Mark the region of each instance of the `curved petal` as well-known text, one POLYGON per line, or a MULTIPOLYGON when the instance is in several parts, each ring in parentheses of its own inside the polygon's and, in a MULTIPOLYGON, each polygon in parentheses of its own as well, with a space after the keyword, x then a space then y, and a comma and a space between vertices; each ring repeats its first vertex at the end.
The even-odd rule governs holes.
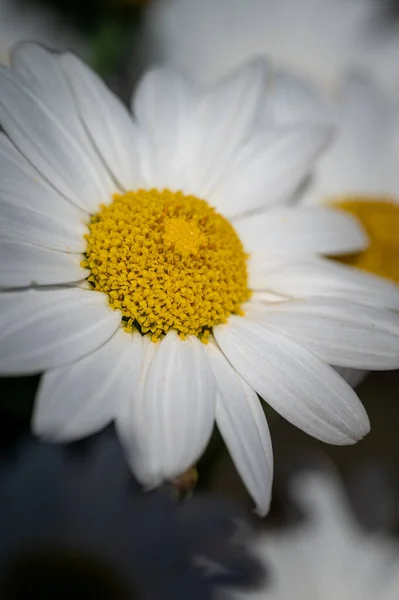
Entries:
POLYGON ((330 149, 321 159, 317 169, 317 183, 324 192, 324 200, 351 195, 366 195, 389 196, 398 191, 397 182, 395 153, 392 147, 393 133, 395 129, 392 108, 383 91, 372 79, 359 72, 350 74, 344 82, 340 101, 337 105, 339 127, 336 138, 330 149))
POLYGON ((372 275, 355 268, 320 257, 280 259, 272 260, 266 255, 254 254, 248 262, 250 287, 256 291, 265 290, 293 298, 333 297, 351 300, 355 302, 361 300, 362 304, 399 310, 399 286, 383 278, 372 275))
POLYGON ((87 243, 83 237, 87 230, 84 220, 88 215, 70 203, 47 184, 18 151, 6 136, 0 133, 0 178, 1 182, 0 199, 0 232, 34 244, 56 250, 72 252, 83 252, 87 243))
POLYGON ((115 190, 115 184, 100 157, 95 150, 91 139, 87 134, 78 115, 71 91, 68 86, 61 67, 60 60, 61 55, 33 42, 22 42, 13 47, 11 53, 11 66, 21 79, 40 100, 65 127, 79 142, 95 168, 96 177, 110 196, 115 190))
POLYGON ((5 375, 32 374, 60 366, 74 361, 98 348, 108 340, 117 329, 121 320, 120 312, 109 309, 107 297, 103 294, 74 287, 72 288, 32 290, 0 293, 0 373, 5 375))
POLYGON ((148 336, 142 336, 137 332, 132 334, 132 342, 136 359, 131 365, 131 375, 132 397, 131 401, 118 404, 115 424, 118 434, 126 455, 127 460, 135 476, 142 484, 151 486, 158 483, 158 478, 160 470, 159 464, 162 459, 151 449, 155 442, 148 434, 148 425, 145 419, 144 400, 143 393, 149 367, 158 345, 152 342, 148 336))
POLYGON ((312 80, 290 72, 281 70, 274 75, 272 85, 264 106, 263 118, 266 123, 275 124, 294 124, 307 122, 316 123, 333 124, 333 108, 317 87, 312 80))
POLYGON ((153 68, 146 73, 140 82, 133 99, 132 108, 137 119, 142 136, 141 143, 143 175, 146 183, 149 187, 167 188, 192 193, 196 190, 189 186, 188 175, 188 168, 195 148, 197 124, 193 117, 193 112, 196 101, 194 90, 186 79, 177 71, 172 68, 153 68))
POLYGON ((0 66, 0 123, 13 142, 32 164, 63 196, 82 209, 94 212, 100 203, 108 200, 112 190, 104 184, 102 174, 105 170, 96 165, 79 138, 54 111, 51 99, 43 102, 42 98, 11 70, 0 66))
POLYGON ((290 485, 292 496, 308 514, 313 515, 314 520, 324 532, 331 535, 331 532, 346 534, 349 532, 352 536, 357 535, 361 530, 353 518, 351 510, 343 488, 341 483, 332 470, 326 470, 324 471, 308 471, 294 477, 290 485))
POLYGON ((272 306, 249 305, 245 316, 262 325, 274 329, 298 342, 324 361, 335 366, 374 370, 399 369, 399 316, 387 310, 380 310, 349 301, 335 298, 313 298, 302 301, 285 302, 272 306))
POLYGON ((119 328, 106 343, 88 355, 71 364, 51 370, 44 374, 40 383, 32 420, 32 429, 35 434, 50 441, 63 442, 73 441, 97 432, 112 421, 118 410, 118 404, 132 402, 134 383, 130 377, 137 361, 131 335, 119 328))
POLYGON ((289 208, 269 211, 261 214, 235 220, 235 229, 248 252, 262 252, 278 255, 318 254, 339 255, 364 250, 368 245, 368 239, 360 223, 353 217, 345 212, 322 207, 293 207, 289 208))
POLYGON ((81 257, 79 255, 51 250, 23 242, 0 238, 0 287, 9 288, 26 287, 36 285, 50 285, 65 284, 82 280, 90 273, 80 266, 81 257))
POLYGON ((138 189, 142 184, 142 178, 140 174, 139 154, 137 146, 137 129, 129 112, 118 98, 111 92, 100 78, 88 67, 74 55, 68 53, 60 56, 60 62, 74 96, 80 116, 87 131, 98 152, 120 186, 126 189, 138 189))
POLYGON ((310 172, 313 163, 329 141, 331 133, 329 128, 324 126, 298 125, 275 127, 257 134, 251 138, 241 153, 232 164, 226 176, 214 192, 209 195, 209 201, 215 205, 223 214, 230 218, 245 214, 265 206, 286 202, 310 172))
POLYGON ((277 332, 260 326, 241 317, 231 316, 228 325, 217 326, 214 331, 217 342, 233 366, 256 392, 264 398, 273 408, 294 425, 316 438, 328 443, 340 445, 351 444, 362 438, 369 430, 369 422, 365 409, 352 389, 334 370, 297 343, 277 332))
POLYGON ((265 100, 265 93, 269 78, 269 66, 266 60, 262 58, 257 58, 247 63, 216 84, 213 88, 204 94, 198 108, 198 112, 195 116, 199 138, 197 147, 198 155, 192 157, 193 161, 191 165, 195 172, 195 177, 199 179, 200 189, 195 191, 204 197, 208 197, 213 189, 218 185, 223 175, 228 179, 231 175, 231 163, 253 132, 265 100))
POLYGON ((201 342, 196 338, 191 336, 184 340, 180 339, 177 333, 172 331, 160 342, 149 366, 143 393, 142 406, 143 413, 142 420, 146 425, 146 434, 151 441, 151 452, 156 454, 155 462, 158 463, 158 472, 150 474, 151 478, 143 482, 149 485, 156 485, 164 480, 179 476, 194 464, 202 454, 209 440, 213 428, 215 405, 215 389, 214 380, 201 342))
POLYGON ((271 498, 271 491, 273 476, 273 453, 268 425, 257 395, 233 368, 215 344, 209 343, 206 348, 212 370, 217 383, 216 420, 217 425, 238 471, 256 505, 258 513, 263 517, 268 511, 271 498))

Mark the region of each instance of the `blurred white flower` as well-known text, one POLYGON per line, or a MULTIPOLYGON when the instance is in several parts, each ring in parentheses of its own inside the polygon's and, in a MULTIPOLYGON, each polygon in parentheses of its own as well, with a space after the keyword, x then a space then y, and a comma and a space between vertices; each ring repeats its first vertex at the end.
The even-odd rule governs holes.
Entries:
POLYGON ((13 0, 0 0, 0 63, 9 65, 9 53, 12 46, 18 42, 27 41, 34 41, 58 50, 72 49, 81 56, 88 54, 84 39, 68 25, 57 18, 54 13, 41 7, 38 3, 20 2, 13 0))
POLYGON ((384 533, 369 533, 361 528, 354 516, 339 482, 331 473, 303 473, 295 479, 292 491, 293 498, 305 512, 305 521, 293 528, 265 533, 258 538, 255 544, 255 551, 266 567, 269 576, 264 588, 251 592, 234 593, 235 600, 396 600, 399 596, 399 545, 384 533))
POLYGON ((369 69, 387 85, 391 84, 399 63, 399 30, 378 24, 381 7, 376 0, 161 0, 149 8, 147 23, 148 44, 156 57, 183 68, 199 82, 214 81, 254 56, 268 55, 284 68, 292 69, 303 75, 312 77, 321 84, 331 86, 337 82, 343 69, 349 66, 360 66, 369 69))
MULTIPOLYGON (((323 96, 311 82, 288 73, 278 73, 265 107, 264 118, 266 122, 277 122, 284 126, 311 121, 335 123, 335 134, 333 142, 316 164, 311 177, 296 197, 304 205, 332 206, 344 210, 359 219, 369 238, 369 246, 361 252, 340 257, 345 263, 399 283, 399 170, 399 108, 397 99, 387 95, 373 79, 359 71, 348 74, 342 81, 339 92, 333 100, 323 96)), ((353 385, 360 382, 364 373, 341 368, 340 372, 353 385)))

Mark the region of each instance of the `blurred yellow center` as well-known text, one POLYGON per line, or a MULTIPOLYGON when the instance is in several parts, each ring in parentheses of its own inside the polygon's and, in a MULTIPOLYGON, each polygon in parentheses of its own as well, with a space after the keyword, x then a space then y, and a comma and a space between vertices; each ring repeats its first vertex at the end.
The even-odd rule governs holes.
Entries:
POLYGON ((231 224, 203 200, 177 192, 151 189, 115 195, 110 205, 101 205, 99 211, 91 218, 83 267, 91 270, 89 281, 95 290, 108 294, 111 307, 122 311, 126 331, 138 330, 143 334, 149 334, 154 342, 171 330, 176 330, 181 336, 194 335, 206 342, 213 326, 226 322, 230 314, 242 314, 241 306, 250 296, 247 278, 247 258, 240 240, 231 224))
POLYGON ((338 260, 349 265, 356 267, 399 283, 399 205, 386 198, 365 198, 350 197, 331 203, 336 207, 350 213, 361 222, 369 238, 370 242, 367 249, 358 253, 339 257, 338 260))

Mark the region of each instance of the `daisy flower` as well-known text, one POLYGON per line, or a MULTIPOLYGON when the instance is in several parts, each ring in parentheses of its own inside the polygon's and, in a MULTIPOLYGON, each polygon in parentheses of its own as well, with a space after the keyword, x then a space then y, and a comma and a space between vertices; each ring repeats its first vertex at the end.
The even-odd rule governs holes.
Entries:
POLYGON ((240 514, 230 503, 201 494, 185 503, 176 503, 168 489, 161 489, 144 496, 129 471, 114 432, 106 430, 80 447, 43 444, 25 435, 0 459, 0 524, 2 535, 0 554, 0 593, 4 600, 23 598, 29 595, 39 598, 70 597, 155 600, 182 599, 211 600, 220 585, 246 587, 259 577, 259 565, 247 550, 244 526, 238 527, 237 522, 244 523, 240 514), (207 561, 218 565, 224 576, 210 574, 199 562, 200 556, 203 564, 207 561))
POLYGON ((194 89, 179 73, 167 68, 147 72, 133 98, 133 117, 92 71, 71 54, 55 55, 33 45, 19 46, 12 56, 12 68, 0 70, 0 121, 7 135, 0 136, 1 201, 0 296, 0 373, 12 375, 44 372, 33 415, 33 432, 49 440, 68 441, 90 435, 114 420, 133 472, 148 488, 182 475, 195 464, 208 444, 215 422, 261 515, 269 508, 273 463, 269 429, 257 394, 306 433, 331 444, 352 444, 369 431, 368 417, 355 393, 329 364, 370 369, 399 368, 399 319, 384 308, 399 308, 399 291, 395 285, 322 257, 359 251, 368 241, 352 216, 325 207, 288 207, 283 205, 306 176, 330 134, 324 125, 258 126, 267 93, 267 68, 261 60, 251 63, 207 91, 194 89))
POLYGON ((306 520, 296 528, 267 533, 260 536, 254 545, 258 555, 267 567, 269 575, 265 588, 252 592, 242 592, 233 596, 237 599, 296 600, 326 600, 337 598, 344 600, 365 600, 377 598, 384 600, 394 600, 399 595, 399 546, 388 535, 381 533, 369 533, 362 529, 352 513, 340 484, 331 473, 305 473, 295 479, 292 497, 305 512, 306 520))
POLYGON ((391 87, 399 56, 397 29, 384 23, 382 2, 371 0, 204 0, 161 0, 149 7, 146 23, 146 45, 157 60, 162 60, 184 69, 196 80, 202 83, 214 82, 253 57, 261 55, 268 55, 281 67, 311 78, 327 88, 334 88, 347 66, 368 68, 384 85, 391 87))
POLYGON ((399 112, 372 80, 359 73, 348 76, 343 83, 340 95, 335 106, 336 135, 334 141, 316 166, 310 183, 303 194, 303 202, 307 204, 328 204, 336 206, 351 213, 359 219, 367 233, 370 243, 366 250, 343 259, 346 263, 387 278, 399 284, 399 175, 396 167, 399 159, 399 112))

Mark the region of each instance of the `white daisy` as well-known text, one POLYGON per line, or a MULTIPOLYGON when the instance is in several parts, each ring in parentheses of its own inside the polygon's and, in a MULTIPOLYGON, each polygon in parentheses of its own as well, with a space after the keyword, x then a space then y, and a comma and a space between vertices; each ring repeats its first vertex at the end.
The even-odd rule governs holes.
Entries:
POLYGON ((305 512, 305 521, 296 528, 266 533, 259 537, 254 544, 255 552, 264 563, 269 575, 263 589, 235 594, 236 600, 294 600, 375 600, 395 600, 399 595, 399 545, 384 533, 368 533, 362 529, 354 517, 339 482, 329 473, 309 473, 298 476, 293 487, 293 497, 305 512))
POLYGON ((305 177, 330 133, 322 124, 259 128, 259 115, 264 106, 268 72, 263 62, 252 63, 208 91, 196 91, 183 77, 168 68, 147 72, 133 99, 133 117, 93 72, 72 55, 55 55, 29 44, 14 51, 11 69, 0 69, 0 122, 8 136, 0 136, 1 201, 0 296, 0 372, 7 375, 44 372, 33 416, 34 433, 49 440, 66 441, 92 434, 114 420, 136 477, 148 487, 182 474, 200 459, 216 423, 260 514, 267 512, 272 475, 272 452, 268 428, 257 393, 295 425, 319 439, 335 444, 352 444, 368 432, 369 420, 356 394, 329 365, 389 370, 399 367, 399 319, 383 307, 399 308, 398 287, 321 257, 361 250, 367 241, 354 219, 342 212, 320 207, 279 208, 305 177))
POLYGON ((84 39, 64 22, 60 23, 52 12, 41 7, 38 3, 20 2, 13 0, 0 0, 0 63, 8 65, 10 50, 15 43, 29 39, 58 49, 71 49, 83 56, 87 55, 87 48, 84 39))
POLYGON ((322 85, 331 88, 338 82, 343 70, 349 66, 367 68, 385 85, 391 87, 399 58, 399 41, 397 28, 383 23, 381 2, 369 0, 200 0, 160 0, 149 7, 146 28, 146 48, 150 48, 154 57, 185 69, 193 78, 203 83, 214 82, 256 55, 268 55, 280 66, 316 80, 322 85))

